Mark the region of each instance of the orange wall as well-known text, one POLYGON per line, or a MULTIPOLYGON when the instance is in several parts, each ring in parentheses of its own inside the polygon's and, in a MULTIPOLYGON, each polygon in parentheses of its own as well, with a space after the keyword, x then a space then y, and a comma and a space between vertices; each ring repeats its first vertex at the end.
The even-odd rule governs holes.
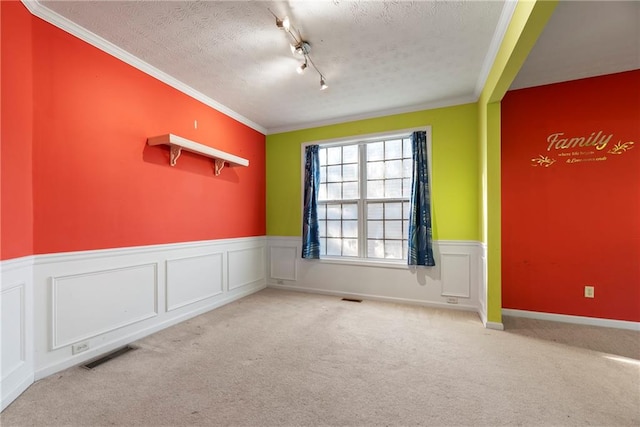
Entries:
POLYGON ((260 133, 199 102, 36 17, 31 17, 33 60, 33 253, 37 254, 238 237, 265 235, 265 137, 260 133), (175 167, 169 166, 169 152, 166 146, 148 147, 145 138, 165 133, 173 133, 248 159, 251 164, 246 168, 225 168, 219 176, 214 176, 211 159, 184 152, 175 167))
POLYGON ((1 87, 1 149, 0 172, 1 187, 0 210, 0 259, 16 258, 32 254, 33 250, 32 156, 32 122, 33 100, 31 34, 31 16, 21 3, 1 1, 0 5, 1 11, 1 62, 2 66, 1 87))
POLYGON ((640 70, 509 92, 502 101, 502 294, 504 308, 632 321, 640 320, 640 70), (584 298, 584 285, 595 285, 595 299, 584 298), (555 162, 546 166, 536 161, 541 156, 555 162), (570 140, 579 137, 585 138, 580 148, 581 140, 570 140))

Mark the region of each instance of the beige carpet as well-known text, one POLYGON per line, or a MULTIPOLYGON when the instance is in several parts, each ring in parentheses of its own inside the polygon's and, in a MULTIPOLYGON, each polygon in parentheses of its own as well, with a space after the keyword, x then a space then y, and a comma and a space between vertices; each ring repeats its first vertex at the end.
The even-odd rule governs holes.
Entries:
POLYGON ((37 382, 0 415, 1 426, 190 425, 276 426, 331 425, 374 426, 381 425, 475 426, 524 425, 640 425, 640 340, 637 332, 510 318, 505 319, 506 332, 485 330, 475 313, 366 301, 362 303, 344 302, 338 298, 268 289, 136 342, 139 348, 90 371, 76 367, 37 382))

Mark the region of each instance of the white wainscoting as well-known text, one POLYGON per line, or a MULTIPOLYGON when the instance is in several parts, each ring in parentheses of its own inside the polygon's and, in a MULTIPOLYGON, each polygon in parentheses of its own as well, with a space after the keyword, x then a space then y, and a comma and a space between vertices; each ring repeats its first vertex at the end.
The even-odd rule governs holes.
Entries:
POLYGON ((42 255, 2 262, 2 350, 2 408, 6 406, 34 381, 64 369, 87 361, 150 334, 248 295, 266 287, 266 237, 243 238, 42 255))
POLYGON ((0 366, 0 411, 4 409, 34 381, 33 330, 33 257, 27 257, 4 261, 0 265, 1 278, 0 299, 0 366))
POLYGON ((230 291, 259 282, 264 283, 265 279, 265 249, 262 245, 261 247, 255 247, 229 251, 228 256, 228 269, 229 273, 228 290, 230 291))
POLYGON ((419 268, 410 268, 406 265, 375 263, 368 265, 357 265, 353 263, 322 260, 301 260, 301 237, 268 237, 268 257, 269 274, 268 283, 270 287, 293 290, 363 298, 478 311, 479 305, 481 246, 479 242, 461 241, 442 241, 434 242, 435 267, 419 268))
POLYGON ((171 311, 199 301, 214 297, 223 293, 225 277, 224 264, 224 253, 214 253, 207 255, 191 256, 191 257, 167 260, 166 283, 166 310, 171 311))
POLYGON ((157 263, 95 271, 88 273, 52 277, 51 306, 52 350, 63 348, 78 342, 90 339, 158 315, 157 304, 157 263))

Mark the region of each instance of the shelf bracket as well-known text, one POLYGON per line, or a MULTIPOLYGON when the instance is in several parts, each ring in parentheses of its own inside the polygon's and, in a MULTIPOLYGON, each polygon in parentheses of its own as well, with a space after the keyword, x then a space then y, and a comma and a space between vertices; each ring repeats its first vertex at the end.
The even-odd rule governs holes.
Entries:
POLYGON ((182 149, 181 147, 175 145, 171 145, 170 148, 170 162, 171 166, 175 166, 178 158, 180 157, 182 149))
POLYGON ((221 159, 217 159, 218 158, 214 159, 214 161, 215 166, 214 167, 216 176, 220 175, 221 172, 225 165, 225 161, 221 159))

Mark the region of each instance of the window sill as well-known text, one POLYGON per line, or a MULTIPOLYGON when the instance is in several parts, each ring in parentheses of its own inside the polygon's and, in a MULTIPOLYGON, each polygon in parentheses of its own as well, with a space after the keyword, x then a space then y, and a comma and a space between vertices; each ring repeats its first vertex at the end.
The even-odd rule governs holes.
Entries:
POLYGON ((360 258, 346 258, 324 257, 314 261, 322 263, 331 264, 350 265, 364 267, 373 267, 397 269, 401 269, 408 270, 410 266, 408 265, 406 260, 375 260, 360 258))

